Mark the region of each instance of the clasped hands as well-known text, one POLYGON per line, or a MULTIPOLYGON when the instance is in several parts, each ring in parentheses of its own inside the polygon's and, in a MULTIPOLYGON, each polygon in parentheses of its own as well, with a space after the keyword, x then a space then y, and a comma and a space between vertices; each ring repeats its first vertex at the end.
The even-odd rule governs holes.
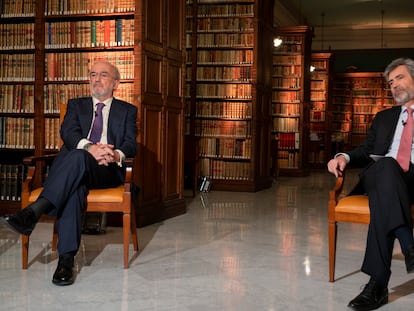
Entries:
POLYGON ((95 144, 94 144, 89 147, 88 152, 91 153, 98 163, 99 165, 103 165, 107 166, 111 163, 115 162, 119 162, 120 158, 120 157, 119 153, 113 150, 114 146, 115 145, 99 143, 99 142, 95 144))

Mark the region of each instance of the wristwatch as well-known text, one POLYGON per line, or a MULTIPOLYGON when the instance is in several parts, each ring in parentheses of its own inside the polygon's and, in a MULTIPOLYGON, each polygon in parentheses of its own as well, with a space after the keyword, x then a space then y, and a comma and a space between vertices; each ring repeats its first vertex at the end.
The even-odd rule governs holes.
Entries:
POLYGON ((89 149, 93 144, 94 143, 86 143, 83 148, 84 150, 88 151, 89 149))

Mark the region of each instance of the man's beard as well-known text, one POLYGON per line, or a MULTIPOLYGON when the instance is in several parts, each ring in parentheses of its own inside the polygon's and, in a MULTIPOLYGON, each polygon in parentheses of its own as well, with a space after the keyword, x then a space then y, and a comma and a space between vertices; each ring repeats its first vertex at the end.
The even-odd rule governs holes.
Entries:
POLYGON ((414 89, 413 91, 407 90, 401 90, 398 96, 394 94, 394 98, 396 102, 400 105, 403 105, 413 99, 414 99, 414 89))

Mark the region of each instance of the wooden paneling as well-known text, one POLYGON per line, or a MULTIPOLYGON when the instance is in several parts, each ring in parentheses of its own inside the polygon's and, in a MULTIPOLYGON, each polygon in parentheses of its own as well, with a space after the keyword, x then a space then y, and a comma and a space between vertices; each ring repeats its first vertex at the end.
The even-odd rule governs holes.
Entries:
POLYGON ((146 10, 145 21, 146 36, 146 40, 152 41, 158 43, 162 43, 163 38, 162 37, 163 10, 163 0, 145 0, 146 5, 145 6, 146 10))

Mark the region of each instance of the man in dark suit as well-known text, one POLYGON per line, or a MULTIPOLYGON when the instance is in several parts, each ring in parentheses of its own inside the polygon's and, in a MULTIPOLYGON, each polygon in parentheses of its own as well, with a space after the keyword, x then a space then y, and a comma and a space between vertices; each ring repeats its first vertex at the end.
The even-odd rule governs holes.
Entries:
POLYGON ((98 61, 91 67, 90 76, 90 83, 91 97, 69 100, 65 117, 60 130, 60 134, 64 143, 57 157, 51 167, 42 192, 37 201, 13 215, 6 215, 0 219, 10 228, 21 234, 30 235, 41 215, 45 213, 57 216, 59 261, 51 282, 57 285, 71 285, 74 281, 73 267, 74 263, 74 258, 79 248, 81 237, 81 224, 82 214, 86 208, 86 197, 89 189, 115 187, 124 183, 125 171, 122 164, 125 157, 134 157, 137 151, 136 137, 137 133, 136 121, 137 113, 136 107, 126 102, 113 98, 113 92, 118 86, 120 82, 120 75, 117 67, 105 61, 98 61))
POLYGON ((363 167, 357 189, 368 195, 370 212, 370 224, 368 230, 365 255, 361 270, 371 278, 360 294, 350 301, 348 306, 355 310, 373 310, 388 302, 388 284, 391 273, 391 262, 395 238, 398 239, 405 258, 406 269, 408 273, 414 272, 414 242, 412 228, 411 205, 414 201, 413 132, 412 110, 414 106, 414 61, 406 58, 399 58, 390 63, 384 71, 384 76, 389 84, 393 97, 398 105, 389 109, 377 113, 369 130, 364 144, 349 152, 337 154, 327 165, 328 171, 339 177, 347 164, 363 167), (403 148, 405 140, 408 146, 403 148))

